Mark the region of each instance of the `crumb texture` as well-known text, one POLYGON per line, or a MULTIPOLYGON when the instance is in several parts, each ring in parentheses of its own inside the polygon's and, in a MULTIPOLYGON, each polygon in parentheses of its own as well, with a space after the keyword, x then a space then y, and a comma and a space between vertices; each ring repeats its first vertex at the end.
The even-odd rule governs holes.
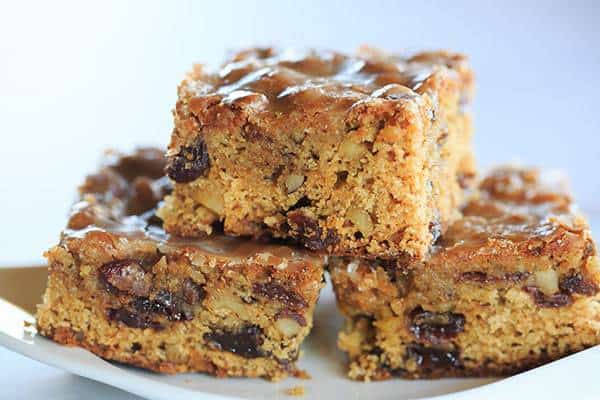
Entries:
POLYGON ((442 231, 458 217, 464 189, 470 187, 474 173, 470 116, 466 110, 472 96, 474 77, 465 57, 449 52, 420 53, 412 56, 393 56, 365 48, 354 57, 332 52, 302 52, 255 49, 236 54, 216 72, 197 66, 181 84, 174 113, 175 125, 170 144, 168 173, 175 187, 159 212, 167 231, 189 237, 212 234, 217 227, 232 235, 292 238, 312 250, 336 254, 390 257, 405 254, 418 259, 424 256, 442 231))

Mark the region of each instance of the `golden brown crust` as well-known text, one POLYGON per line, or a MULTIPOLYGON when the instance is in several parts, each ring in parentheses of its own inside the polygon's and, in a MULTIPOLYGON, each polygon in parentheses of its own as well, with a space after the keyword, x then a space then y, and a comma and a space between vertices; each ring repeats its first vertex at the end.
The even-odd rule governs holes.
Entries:
POLYGON ((429 260, 417 266, 405 260, 370 260, 334 257, 330 259, 329 268, 340 309, 347 318, 347 328, 339 335, 339 345, 350 357, 349 375, 355 379, 386 379, 396 376, 414 378, 505 375, 533 367, 600 343, 600 266, 586 221, 575 212, 569 195, 561 187, 548 182, 539 170, 510 167, 495 170, 482 181, 479 193, 465 206, 463 218, 454 223, 439 240, 429 260))
POLYGON ((330 253, 388 257, 406 253, 417 258, 423 257, 438 234, 457 218, 464 191, 474 174, 470 119, 464 108, 472 95, 473 77, 465 57, 447 52, 424 53, 409 57, 388 56, 371 50, 354 57, 331 52, 294 53, 260 49, 239 53, 214 74, 199 67, 181 83, 175 113, 175 126, 169 147, 169 176, 176 182, 173 194, 168 196, 160 214, 168 231, 187 237, 210 234, 216 222, 222 223, 226 233, 234 235, 269 235, 296 239, 311 249, 330 253))

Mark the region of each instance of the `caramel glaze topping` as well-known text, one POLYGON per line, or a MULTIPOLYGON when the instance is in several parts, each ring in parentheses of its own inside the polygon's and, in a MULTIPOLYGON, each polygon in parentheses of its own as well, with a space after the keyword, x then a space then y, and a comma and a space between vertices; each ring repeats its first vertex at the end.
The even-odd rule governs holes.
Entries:
POLYGON ((464 56, 441 51, 421 53, 408 57, 388 55, 372 49, 363 48, 355 57, 328 51, 307 51, 303 52, 290 50, 280 51, 271 48, 246 50, 236 54, 217 71, 209 71, 198 65, 182 85, 197 100, 224 104, 268 112, 288 112, 295 109, 347 109, 356 103, 372 98, 382 98, 390 100, 413 97, 420 93, 419 89, 434 72, 443 69, 450 73, 456 73, 466 62, 464 56))
POLYGON ((544 174, 538 170, 513 167, 503 167, 495 170, 482 181, 478 195, 469 202, 463 211, 465 217, 452 225, 438 243, 437 251, 453 248, 478 247, 494 241, 517 243, 534 240, 543 240, 556 235, 559 230, 576 233, 587 229, 585 222, 574 212, 574 208, 566 189, 564 179, 550 173, 544 174))
POLYGON ((160 248, 192 248, 196 251, 209 256, 236 260, 260 257, 268 262, 287 261, 312 260, 316 257, 301 249, 279 244, 265 244, 241 238, 236 238, 214 235, 209 238, 189 240, 170 236, 161 228, 161 222, 155 215, 154 210, 165 195, 171 191, 170 182, 163 174, 166 164, 162 151, 154 148, 141 148, 130 154, 122 154, 115 152, 107 152, 105 159, 104 166, 98 173, 88 176, 79 190, 79 200, 72 208, 67 227, 63 232, 62 239, 83 238, 89 232, 102 231, 131 239, 155 241, 160 248))

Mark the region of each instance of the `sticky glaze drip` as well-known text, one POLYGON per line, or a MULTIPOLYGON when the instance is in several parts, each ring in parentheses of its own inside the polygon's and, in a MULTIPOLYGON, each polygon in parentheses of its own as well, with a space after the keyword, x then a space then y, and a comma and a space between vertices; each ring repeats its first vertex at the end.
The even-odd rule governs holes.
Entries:
POLYGON ((422 85, 435 71, 449 66, 448 73, 455 73, 454 68, 459 68, 464 61, 462 56, 440 52, 423 53, 410 57, 388 55, 371 50, 364 51, 355 57, 327 51, 308 51, 304 52, 291 50, 279 51, 272 49, 252 49, 237 54, 217 71, 205 71, 198 69, 190 74, 185 84, 192 97, 200 98, 207 97, 215 98, 223 104, 251 105, 264 111, 279 112, 299 108, 304 109, 317 106, 323 108, 348 108, 357 102, 373 98, 398 98, 388 96, 389 90, 380 90, 384 88, 404 88, 403 92, 418 91, 422 85))

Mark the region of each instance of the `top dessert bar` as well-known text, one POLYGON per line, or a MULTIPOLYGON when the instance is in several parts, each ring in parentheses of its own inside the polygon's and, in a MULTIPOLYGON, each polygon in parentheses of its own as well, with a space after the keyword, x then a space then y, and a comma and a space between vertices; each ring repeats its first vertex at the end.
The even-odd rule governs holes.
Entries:
POLYGON ((217 228, 230 235, 268 236, 294 239, 310 249, 338 255, 392 257, 403 255, 421 259, 444 229, 458 217, 463 194, 474 176, 470 118, 467 109, 473 89, 473 74, 464 56, 444 51, 427 52, 405 57, 385 54, 371 49, 362 49, 356 56, 314 51, 302 52, 252 49, 236 54, 215 72, 198 65, 180 84, 174 116, 175 125, 168 151, 168 175, 174 183, 174 190, 159 213, 168 232, 187 237, 210 234, 217 228))

